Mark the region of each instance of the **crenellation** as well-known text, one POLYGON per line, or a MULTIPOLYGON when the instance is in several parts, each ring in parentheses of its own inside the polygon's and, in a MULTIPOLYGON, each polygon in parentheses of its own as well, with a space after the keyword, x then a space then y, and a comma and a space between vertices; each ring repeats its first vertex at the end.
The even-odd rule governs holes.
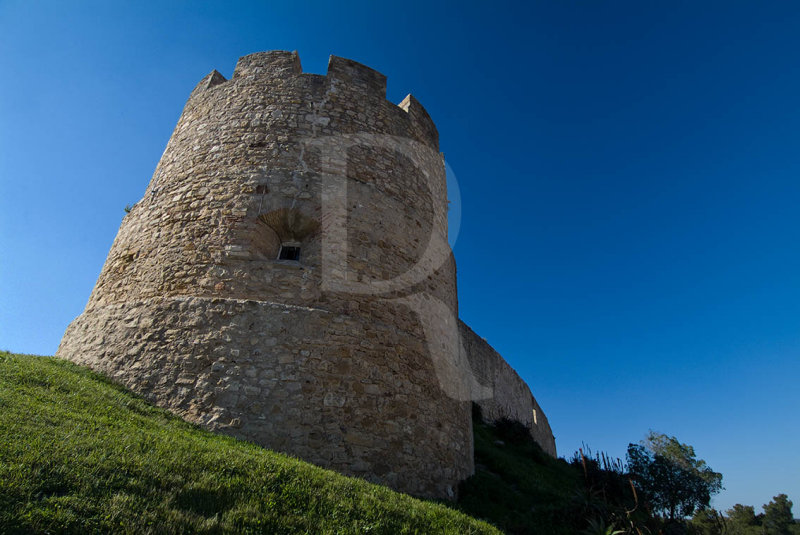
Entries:
POLYGON ((216 70, 211 70, 213 71, 201 79, 196 85, 189 97, 187 104, 191 102, 202 93, 211 88, 227 81, 229 81, 216 70))
POLYGON ((438 131, 432 119, 426 110, 422 105, 412 94, 408 94, 398 106, 401 109, 407 113, 411 121, 412 127, 412 132, 414 136, 428 141, 433 148, 438 150, 439 144, 439 138, 438 131))
POLYGON ((386 100, 387 78, 381 73, 356 61, 331 55, 328 62, 327 76, 330 83, 338 87, 340 83, 344 89, 361 93, 368 98, 372 97, 386 100))
POLYGON ((241 79, 254 80, 263 77, 274 79, 278 79, 282 77, 288 77, 301 74, 302 70, 298 53, 295 51, 291 52, 287 51, 269 51, 255 53, 240 57, 234 70, 233 79, 241 79))

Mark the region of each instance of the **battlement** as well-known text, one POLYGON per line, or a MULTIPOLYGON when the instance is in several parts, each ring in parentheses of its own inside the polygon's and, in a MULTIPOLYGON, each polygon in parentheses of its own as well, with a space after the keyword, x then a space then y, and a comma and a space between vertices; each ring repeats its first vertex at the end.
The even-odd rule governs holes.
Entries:
POLYGON ((190 95, 189 100, 190 100, 196 95, 214 86, 218 85, 227 81, 227 79, 220 73, 216 70, 211 70, 213 71, 203 78, 195 87, 190 95))
POLYGON ((240 57, 234 70, 233 79, 248 78, 256 78, 266 75, 272 78, 280 77, 283 75, 297 75, 303 73, 299 56, 296 51, 291 52, 287 51, 268 51, 255 53, 240 57))
POLYGON ((385 100, 387 84, 385 75, 371 68, 352 60, 331 55, 328 64, 327 77, 330 82, 337 81, 352 89, 362 92, 366 95, 379 96, 385 100))
POLYGON ((432 119, 420 102, 410 94, 398 105, 386 100, 387 82, 386 76, 376 70, 353 60, 333 55, 330 56, 326 75, 303 73, 299 56, 296 51, 268 51, 254 53, 240 57, 235 67, 232 79, 228 80, 215 70, 200 81, 193 90, 189 99, 191 101, 207 90, 226 82, 241 82, 268 85, 277 81, 290 79, 301 75, 308 81, 315 79, 324 86, 331 87, 346 94, 352 94, 352 98, 363 102, 378 103, 387 107, 393 121, 400 121, 401 127, 398 132, 421 140, 438 150, 438 132, 432 119), (406 113, 396 113, 398 108, 406 113))
MULTIPOLYGON (((268 51, 255 53, 240 57, 234 70, 233 79, 246 79, 267 78, 276 79, 303 74, 299 56, 296 51, 268 51)), ((329 82, 337 82, 352 90, 372 96, 386 97, 386 77, 376 70, 350 59, 330 55, 326 77, 329 82)))
POLYGON ((426 110, 422 105, 412 94, 408 94, 398 106, 409 115, 412 125, 419 129, 418 134, 427 139, 431 139, 438 149, 438 131, 432 119, 426 110))

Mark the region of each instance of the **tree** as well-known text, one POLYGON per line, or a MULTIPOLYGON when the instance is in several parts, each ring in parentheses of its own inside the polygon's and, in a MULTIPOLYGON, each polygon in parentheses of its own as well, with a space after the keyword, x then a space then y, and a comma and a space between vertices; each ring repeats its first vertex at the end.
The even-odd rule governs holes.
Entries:
POLYGON ((726 512, 729 522, 739 524, 745 526, 755 526, 757 522, 754 507, 752 506, 747 506, 739 504, 736 504, 726 512))
POLYGON ((763 506, 764 511, 763 526, 764 535, 791 535, 791 526, 794 522, 791 510, 793 505, 786 494, 780 494, 774 497, 770 503, 763 506))
POLYGON ((671 521, 685 518, 698 509, 708 507, 712 495, 718 493, 722 488, 722 475, 713 471, 703 459, 697 459, 693 447, 679 442, 676 438, 651 431, 641 444, 628 444, 627 459, 630 473, 636 485, 656 512, 671 521))
POLYGON ((727 534, 725 521, 722 515, 716 510, 712 508, 701 508, 696 511, 691 520, 691 527, 690 532, 694 535, 718 535, 727 534))
POLYGON ((735 504, 732 508, 727 511, 728 527, 731 535, 745 535, 756 532, 758 523, 753 506, 747 506, 739 504, 735 504))

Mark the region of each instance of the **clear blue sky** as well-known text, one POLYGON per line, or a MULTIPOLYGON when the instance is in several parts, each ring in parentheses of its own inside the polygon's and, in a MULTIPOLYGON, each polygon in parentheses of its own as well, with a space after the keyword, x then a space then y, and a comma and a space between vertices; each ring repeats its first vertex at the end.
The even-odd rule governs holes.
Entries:
POLYGON ((299 50, 305 71, 324 73, 329 53, 356 59, 388 75, 389 98, 397 102, 412 91, 437 121, 444 153, 460 184, 463 216, 457 246, 461 316, 494 345, 530 384, 550 419, 561 454, 570 454, 584 442, 619 457, 651 428, 680 438, 724 475, 727 489, 714 502, 724 509, 737 502, 760 506, 782 491, 800 504, 800 238, 800 2, 535 2, 531 4, 437 2, 280 4, 233 2, 48 2, 0 0, 0 349, 52 355, 67 324, 82 311, 123 216, 123 207, 140 199, 194 83, 215 68, 229 77, 239 55, 270 49, 299 50))

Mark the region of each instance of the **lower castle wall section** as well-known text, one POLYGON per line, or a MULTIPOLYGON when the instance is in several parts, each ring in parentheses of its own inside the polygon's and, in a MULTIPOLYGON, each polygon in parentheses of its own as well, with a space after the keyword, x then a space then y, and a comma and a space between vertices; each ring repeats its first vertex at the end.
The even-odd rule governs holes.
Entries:
POLYGON ((172 297, 90 307, 69 326, 56 356, 89 366, 193 423, 302 458, 312 463, 377 482, 411 494, 453 499, 459 482, 474 472, 469 402, 450 399, 440 389, 418 324, 405 330, 367 318, 322 310, 260 301, 194 297, 172 297))
POLYGON ((462 321, 459 321, 459 329, 463 346, 466 351, 470 366, 477 381, 492 393, 489 397, 477 395, 475 401, 480 407, 484 420, 492 422, 504 419, 514 420, 528 427, 533 438, 546 452, 555 457, 556 453, 555 440, 546 417, 533 396, 528 386, 503 358, 489 344, 462 321))

